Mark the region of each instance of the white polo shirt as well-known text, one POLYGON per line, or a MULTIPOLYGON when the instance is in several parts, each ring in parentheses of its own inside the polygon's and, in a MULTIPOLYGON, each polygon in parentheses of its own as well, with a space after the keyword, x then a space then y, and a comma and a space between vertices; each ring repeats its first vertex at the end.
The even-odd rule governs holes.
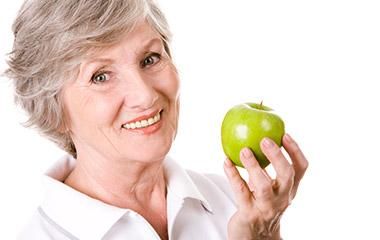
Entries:
MULTIPOLYGON (((64 184, 64 180, 72 170, 75 164, 75 159, 67 156, 52 167, 43 179, 46 191, 45 199, 32 218, 30 223, 22 233, 18 239, 39 240, 51 239, 58 240, 70 239, 95 240, 99 239, 108 240, 161 239, 153 227, 140 215, 132 210, 115 207, 90 197, 64 184)), ((216 175, 204 175, 181 168, 173 159, 167 158, 164 163, 165 174, 167 181, 167 211, 169 239, 178 240, 227 239, 227 224, 232 214, 236 211, 236 207, 232 192, 226 178, 216 175)))

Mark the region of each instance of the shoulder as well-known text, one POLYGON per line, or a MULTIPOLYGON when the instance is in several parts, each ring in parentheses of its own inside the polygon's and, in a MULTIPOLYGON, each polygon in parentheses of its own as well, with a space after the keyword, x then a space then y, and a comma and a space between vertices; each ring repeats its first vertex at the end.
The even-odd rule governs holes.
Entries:
POLYGON ((197 187, 202 193, 204 195, 209 197, 211 196, 218 197, 222 196, 226 197, 229 201, 235 205, 235 198, 233 194, 232 189, 229 183, 227 178, 224 176, 217 174, 206 173, 206 174, 201 173, 190 170, 186 170, 188 174, 194 183, 197 187))

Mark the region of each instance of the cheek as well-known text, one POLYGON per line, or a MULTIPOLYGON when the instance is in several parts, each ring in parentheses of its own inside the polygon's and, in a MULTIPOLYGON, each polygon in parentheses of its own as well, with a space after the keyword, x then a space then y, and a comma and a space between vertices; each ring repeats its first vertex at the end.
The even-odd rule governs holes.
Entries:
POLYGON ((176 134, 178 122, 180 102, 179 99, 180 81, 177 72, 173 70, 174 71, 171 71, 167 79, 169 80, 164 82, 163 90, 165 95, 168 99, 169 106, 171 110, 170 111, 170 117, 172 122, 172 126, 176 134))
POLYGON ((111 96, 101 96, 85 94, 70 94, 70 100, 65 102, 68 112, 69 122, 72 130, 77 129, 82 129, 89 128, 93 129, 98 127, 105 126, 112 124, 112 121, 117 113, 118 105, 114 98, 111 96))
POLYGON ((180 83, 178 75, 176 71, 174 70, 172 70, 168 72, 167 77, 168 80, 167 81, 163 81, 163 85, 162 87, 163 91, 168 98, 172 101, 172 105, 173 103, 175 104, 178 102, 179 96, 180 83))

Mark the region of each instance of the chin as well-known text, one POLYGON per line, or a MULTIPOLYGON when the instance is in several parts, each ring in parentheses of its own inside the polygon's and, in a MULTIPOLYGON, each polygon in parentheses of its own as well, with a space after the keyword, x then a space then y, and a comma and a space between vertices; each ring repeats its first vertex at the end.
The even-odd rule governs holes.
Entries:
POLYGON ((147 162, 145 163, 159 161, 164 159, 168 153, 172 145, 174 138, 173 136, 171 139, 167 139, 167 140, 162 139, 161 141, 154 143, 147 144, 144 146, 136 146, 132 149, 124 149, 123 153, 122 159, 127 159, 130 161, 147 162))

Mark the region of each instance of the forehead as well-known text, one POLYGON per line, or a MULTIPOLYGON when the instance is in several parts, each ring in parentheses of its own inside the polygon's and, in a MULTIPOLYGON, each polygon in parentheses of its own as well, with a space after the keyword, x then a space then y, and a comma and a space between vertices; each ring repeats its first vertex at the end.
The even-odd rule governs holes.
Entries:
POLYGON ((129 44, 143 45, 150 41, 151 39, 156 38, 161 38, 160 34, 146 21, 142 21, 137 23, 133 29, 128 33, 121 37, 121 39, 120 43, 129 44))
POLYGON ((153 45, 158 45, 162 44, 162 38, 160 34, 156 30, 152 28, 150 24, 145 21, 141 21, 129 32, 121 35, 118 41, 113 45, 101 48, 97 48, 92 50, 88 53, 88 56, 85 60, 85 62, 90 62, 94 60, 94 58, 101 56, 108 56, 106 55, 114 56, 122 54, 125 55, 125 54, 129 55, 138 54, 145 49, 153 45))

